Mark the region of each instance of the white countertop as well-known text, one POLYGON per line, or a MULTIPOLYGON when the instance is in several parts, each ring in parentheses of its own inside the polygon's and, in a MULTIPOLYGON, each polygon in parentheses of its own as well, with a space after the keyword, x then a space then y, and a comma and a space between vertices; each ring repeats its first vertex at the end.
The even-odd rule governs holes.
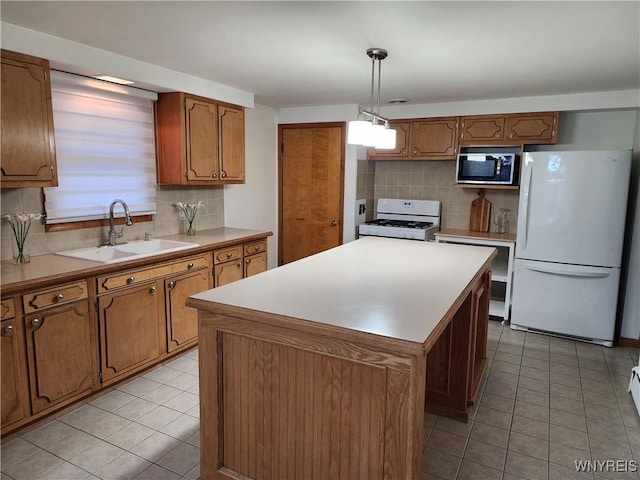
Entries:
POLYGON ((214 307, 219 304, 280 315, 417 343, 424 343, 426 338, 445 315, 481 268, 490 261, 495 252, 494 248, 434 243, 375 237, 365 237, 355 241, 251 277, 192 296, 200 308, 214 307))

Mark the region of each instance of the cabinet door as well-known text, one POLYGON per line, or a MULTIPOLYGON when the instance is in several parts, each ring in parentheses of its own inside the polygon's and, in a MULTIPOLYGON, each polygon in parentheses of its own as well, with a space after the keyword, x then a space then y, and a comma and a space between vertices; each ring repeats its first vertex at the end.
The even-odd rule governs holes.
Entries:
POLYGON ((390 128, 396 130, 396 148, 389 150, 377 150, 372 148, 368 150, 368 159, 389 159, 387 160, 397 159, 402 160, 408 157, 410 152, 409 143, 409 138, 411 123, 410 121, 396 122, 390 121, 389 124, 390 128))
POLYGON ((267 254, 268 253, 264 252, 259 254, 253 255, 245 258, 244 273, 244 277, 248 277, 265 271, 267 270, 267 254))
POLYGON ((452 117, 450 118, 437 118, 412 122, 411 139, 411 157, 415 160, 448 160, 456 158, 458 147, 458 117, 452 117))
POLYGON ((218 119, 217 108, 215 104, 186 97, 185 102, 186 157, 187 181, 208 181, 217 182, 219 178, 218 155, 219 144, 218 139, 218 119))
POLYGON ((150 282, 139 286, 125 289, 119 292, 105 295, 99 298, 99 313, 102 381, 106 382, 139 368, 158 358, 162 350, 161 326, 164 333, 164 325, 163 296, 160 290, 159 282, 150 282))
POLYGON ((214 287, 218 287, 243 278, 243 265, 242 260, 240 260, 215 265, 214 270, 214 287))
POLYGON ((244 182, 245 176, 245 149, 244 126, 244 110, 241 108, 233 108, 222 105, 218 107, 218 119, 220 131, 220 176, 221 180, 227 183, 240 183, 244 182))
POLYGON ((195 272, 165 280, 165 304, 167 319, 167 351, 171 352, 194 343, 197 339, 198 333, 198 321, 197 310, 185 305, 187 298, 196 293, 204 291, 210 288, 210 278, 209 269, 202 269, 195 272))
POLYGON ((555 143, 557 131, 558 112, 543 112, 543 113, 511 115, 507 117, 507 140, 511 143, 555 143))
POLYGON ((472 145, 476 146, 487 145, 504 144, 506 117, 503 115, 483 115, 481 116, 470 116, 462 117, 460 132, 460 145, 472 145))
POLYGON ((67 400, 71 400, 91 393, 97 376, 92 345, 91 324, 87 301, 81 301, 29 315, 24 317, 31 397, 32 412, 36 413, 67 400))
POLYGON ((49 79, 49 65, 47 61, 2 50, 1 107, 1 155, 2 159, 1 172, 2 187, 32 187, 57 186, 57 178, 55 166, 55 151, 52 108, 51 103, 51 89, 49 79))
POLYGON ((13 318, 0 322, 0 354, 1 358, 0 371, 1 388, 0 405, 1 426, 3 428, 25 417, 27 412, 26 376, 24 370, 25 360, 23 338, 21 326, 13 318))

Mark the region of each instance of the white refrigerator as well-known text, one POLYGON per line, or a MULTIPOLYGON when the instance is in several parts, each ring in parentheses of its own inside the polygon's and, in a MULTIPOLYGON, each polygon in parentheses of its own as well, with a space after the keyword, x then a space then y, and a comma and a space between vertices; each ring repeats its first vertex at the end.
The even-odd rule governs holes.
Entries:
POLYGON ((607 346, 613 345, 619 282, 631 164, 631 150, 616 151, 556 151, 525 153, 523 159, 518 215, 511 322, 512 328, 570 337, 607 346))

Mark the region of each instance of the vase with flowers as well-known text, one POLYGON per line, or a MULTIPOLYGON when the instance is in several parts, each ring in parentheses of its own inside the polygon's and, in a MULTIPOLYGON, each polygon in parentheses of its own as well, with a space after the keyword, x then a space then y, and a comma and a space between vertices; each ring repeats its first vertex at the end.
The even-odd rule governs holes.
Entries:
POLYGON ((28 234, 33 220, 38 220, 44 217, 44 215, 37 213, 12 213, 2 216, 9 224, 12 230, 14 238, 14 242, 12 243, 13 251, 12 257, 13 263, 18 264, 28 263, 30 260, 30 255, 27 242, 28 234))
POLYGON ((180 213, 181 218, 185 219, 185 233, 188 235, 196 235, 195 220, 198 209, 199 209, 205 205, 201 200, 196 202, 177 202, 177 207, 180 213))

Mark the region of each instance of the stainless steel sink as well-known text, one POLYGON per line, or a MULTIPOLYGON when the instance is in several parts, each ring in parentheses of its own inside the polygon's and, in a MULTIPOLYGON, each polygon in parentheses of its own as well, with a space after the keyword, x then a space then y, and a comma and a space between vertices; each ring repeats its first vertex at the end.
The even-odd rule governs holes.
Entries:
POLYGON ((59 255, 76 258, 102 263, 114 263, 157 255, 186 249, 198 246, 198 243, 193 243, 170 240, 158 239, 147 241, 138 241, 120 245, 99 247, 94 247, 58 252, 57 255, 59 255))

